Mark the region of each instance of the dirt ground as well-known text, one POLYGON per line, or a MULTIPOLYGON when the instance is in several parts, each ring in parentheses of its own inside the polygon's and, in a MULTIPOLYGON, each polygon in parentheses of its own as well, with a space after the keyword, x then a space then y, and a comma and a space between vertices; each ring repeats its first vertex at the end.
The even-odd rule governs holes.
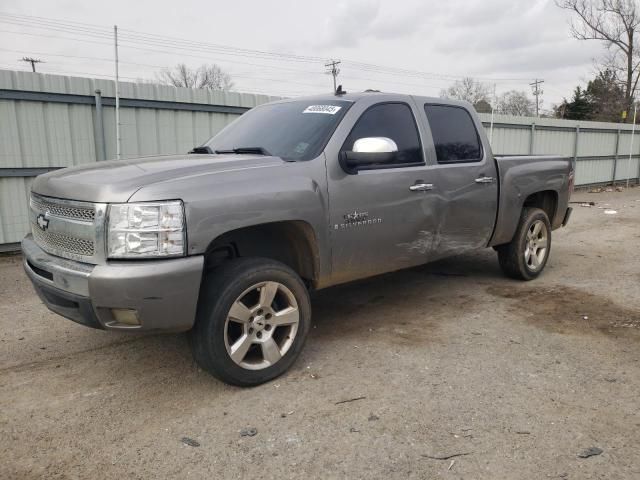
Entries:
POLYGON ((137 336, 92 330, 53 315, 42 306, 22 272, 20 256, 0 258, 0 478, 254 478, 579 479, 640 479, 640 187, 620 193, 576 193, 573 200, 595 201, 596 207, 576 207, 569 227, 554 232, 551 259, 543 276, 529 283, 504 279, 492 249, 315 293, 313 329, 304 352, 291 371, 275 381, 253 389, 232 388, 210 377, 192 362, 185 335, 137 336), (592 446, 602 450, 602 454, 582 459, 579 454, 592 446), (240 436, 246 428, 256 428, 256 436, 240 436), (184 444, 183 436, 196 441, 198 446, 184 444), (606 215, 602 207, 614 209, 618 214, 606 215))

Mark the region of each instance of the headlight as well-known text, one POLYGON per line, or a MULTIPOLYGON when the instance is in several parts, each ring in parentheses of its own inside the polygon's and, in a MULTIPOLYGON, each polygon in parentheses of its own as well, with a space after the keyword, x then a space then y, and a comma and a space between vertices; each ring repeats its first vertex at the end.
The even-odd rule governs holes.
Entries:
POLYGON ((185 226, 183 204, 180 200, 166 202, 113 204, 109 205, 107 236, 108 258, 131 258, 184 256, 186 252, 185 226))

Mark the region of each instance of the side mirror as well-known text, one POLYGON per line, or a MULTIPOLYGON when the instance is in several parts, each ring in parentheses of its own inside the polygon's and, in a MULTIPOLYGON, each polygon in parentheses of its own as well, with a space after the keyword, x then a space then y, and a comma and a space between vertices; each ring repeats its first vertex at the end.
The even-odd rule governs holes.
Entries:
POLYGON ((355 140, 352 151, 342 151, 340 160, 343 167, 347 173, 357 173, 357 170, 365 167, 391 163, 395 160, 398 149, 397 145, 392 139, 385 137, 368 137, 355 140))
POLYGON ((367 138, 362 138, 355 141, 353 147, 353 152, 360 153, 390 153, 397 152, 398 150, 397 144, 391 139, 387 137, 365 137, 367 138))

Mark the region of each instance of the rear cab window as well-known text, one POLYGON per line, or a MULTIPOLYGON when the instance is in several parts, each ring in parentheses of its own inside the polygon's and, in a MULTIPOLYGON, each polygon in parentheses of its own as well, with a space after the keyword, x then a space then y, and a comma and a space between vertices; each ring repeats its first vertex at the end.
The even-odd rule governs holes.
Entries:
POLYGON ((438 164, 473 162, 480 162, 483 157, 482 145, 476 127, 470 114, 465 108, 453 105, 425 104, 424 108, 433 138, 438 164))

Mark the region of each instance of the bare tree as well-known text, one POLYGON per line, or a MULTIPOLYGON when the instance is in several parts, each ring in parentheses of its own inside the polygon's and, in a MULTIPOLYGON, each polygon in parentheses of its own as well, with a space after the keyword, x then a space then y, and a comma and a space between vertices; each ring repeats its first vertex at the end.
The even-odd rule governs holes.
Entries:
POLYGON ((502 114, 520 116, 533 116, 535 106, 534 101, 527 96, 526 92, 520 91, 512 90, 504 93, 498 98, 496 112, 502 114))
POLYGON ((196 69, 190 69, 186 64, 178 64, 172 69, 163 69, 157 76, 157 80, 164 84, 180 87, 201 89, 214 90, 222 90, 226 91, 233 88, 233 83, 229 74, 225 72, 217 65, 213 64, 209 65, 205 64, 196 69))
POLYGON ((636 0, 555 0, 558 6, 574 13, 578 20, 571 25, 571 33, 574 38, 581 40, 596 40, 604 42, 609 52, 604 62, 604 67, 614 71, 622 84, 625 100, 625 108, 630 112, 640 77, 640 52, 638 52, 638 41, 636 35, 640 26, 640 11, 636 0))
POLYGON ((440 96, 450 98, 466 101, 474 105, 481 101, 489 102, 490 96, 490 90, 489 86, 470 77, 465 77, 464 79, 458 80, 446 90, 442 90, 440 96))

